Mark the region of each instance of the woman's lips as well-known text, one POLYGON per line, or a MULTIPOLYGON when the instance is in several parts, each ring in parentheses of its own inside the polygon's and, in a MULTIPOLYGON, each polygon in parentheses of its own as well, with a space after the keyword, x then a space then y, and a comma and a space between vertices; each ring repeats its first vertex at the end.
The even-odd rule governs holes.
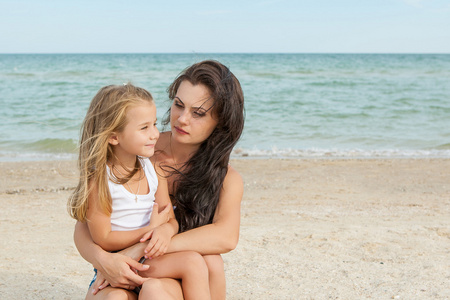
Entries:
POLYGON ((177 132, 181 134, 187 134, 189 133, 180 128, 176 126, 174 127, 177 132))

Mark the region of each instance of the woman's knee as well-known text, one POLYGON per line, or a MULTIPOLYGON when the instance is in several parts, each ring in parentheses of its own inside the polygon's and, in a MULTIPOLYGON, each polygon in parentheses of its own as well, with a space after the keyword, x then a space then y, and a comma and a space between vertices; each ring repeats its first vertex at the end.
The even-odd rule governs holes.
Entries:
POLYGON ((131 293, 133 293, 133 292, 121 289, 114 289, 114 291, 111 291, 107 296, 105 299, 108 300, 126 300, 135 299, 138 297, 132 297, 136 295, 131 293))
POLYGON ((162 284, 161 280, 152 278, 147 280, 142 285, 140 294, 150 295, 162 290, 162 284))
POLYGON ((140 294, 139 295, 139 299, 155 299, 153 300, 162 299, 183 299, 183 294, 180 283, 176 280, 167 278, 158 279, 152 278, 145 281, 141 288, 140 294))
POLYGON ((137 295, 131 291, 125 290, 120 288, 116 288, 108 287, 100 291, 94 296, 91 291, 90 289, 86 297, 86 300, 94 299, 113 300, 132 300, 137 299, 137 295))
POLYGON ((197 252, 191 251, 187 251, 186 253, 185 251, 185 256, 184 260, 185 264, 189 266, 198 269, 203 269, 206 271, 208 270, 206 262, 203 257, 202 255, 197 252))

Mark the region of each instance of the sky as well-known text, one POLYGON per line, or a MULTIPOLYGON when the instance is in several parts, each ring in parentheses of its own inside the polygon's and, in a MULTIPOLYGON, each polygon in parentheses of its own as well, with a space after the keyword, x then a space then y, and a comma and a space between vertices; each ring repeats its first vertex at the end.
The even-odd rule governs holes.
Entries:
POLYGON ((257 0, 191 1, 113 0, 0 0, 0 53, 450 53, 450 0, 257 0))

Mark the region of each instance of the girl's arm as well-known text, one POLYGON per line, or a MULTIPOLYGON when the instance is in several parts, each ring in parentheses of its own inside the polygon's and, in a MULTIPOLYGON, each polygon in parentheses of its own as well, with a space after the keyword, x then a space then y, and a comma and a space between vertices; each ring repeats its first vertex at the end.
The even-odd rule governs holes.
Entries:
MULTIPOLYGON (((176 221, 173 209, 168 192, 167 180, 164 176, 160 176, 160 174, 164 174, 162 170, 158 168, 158 186, 157 190, 155 194, 155 201, 158 206, 163 207, 169 212, 169 221, 161 225, 149 232, 144 235, 140 241, 143 242, 151 237, 151 238, 145 250, 148 257, 156 257, 166 253, 172 238, 178 231, 178 222, 176 221)), ((152 223, 152 219, 150 222, 152 223)))
POLYGON ((228 252, 234 249, 237 245, 239 238, 240 216, 240 206, 243 194, 243 180, 239 173, 230 166, 229 166, 227 174, 224 180, 223 187, 221 192, 219 201, 212 224, 205 225, 176 235, 173 237, 169 247, 168 252, 173 252, 191 250, 198 252, 203 255, 212 254, 220 254, 228 252))
POLYGON ((118 253, 112 253, 104 251, 101 247, 94 243, 91 237, 86 223, 77 222, 75 226, 74 239, 76 247, 83 258, 89 262, 104 275, 107 281, 114 287, 128 288, 130 286, 139 286, 146 280, 131 270, 136 269, 139 271, 146 271, 149 267, 141 264, 129 257, 118 253))
POLYGON ((98 197, 97 185, 93 183, 93 188, 89 195, 88 201, 89 201, 87 213, 87 222, 90 234, 94 242, 105 250, 108 251, 115 251, 123 249, 139 242, 143 235, 152 229, 150 225, 136 230, 126 231, 112 231, 111 226, 111 217, 104 213, 99 204, 98 197))

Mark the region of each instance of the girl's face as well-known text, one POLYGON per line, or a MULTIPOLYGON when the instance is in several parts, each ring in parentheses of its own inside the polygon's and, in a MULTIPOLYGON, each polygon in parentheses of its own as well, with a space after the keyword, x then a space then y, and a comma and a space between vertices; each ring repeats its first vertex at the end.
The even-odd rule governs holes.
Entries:
POLYGON ((156 142, 159 137, 159 132, 156 126, 156 105, 152 102, 142 101, 142 104, 130 108, 127 113, 127 124, 123 131, 115 134, 114 152, 119 158, 125 159, 124 155, 128 155, 130 158, 138 155, 144 157, 149 157, 153 156, 156 142))
POLYGON ((208 89, 202 84, 196 85, 192 85, 189 81, 185 80, 179 86, 171 107, 170 120, 172 136, 178 142, 195 146, 198 146, 207 139, 216 127, 218 122, 212 113, 214 101, 210 96, 208 89))

